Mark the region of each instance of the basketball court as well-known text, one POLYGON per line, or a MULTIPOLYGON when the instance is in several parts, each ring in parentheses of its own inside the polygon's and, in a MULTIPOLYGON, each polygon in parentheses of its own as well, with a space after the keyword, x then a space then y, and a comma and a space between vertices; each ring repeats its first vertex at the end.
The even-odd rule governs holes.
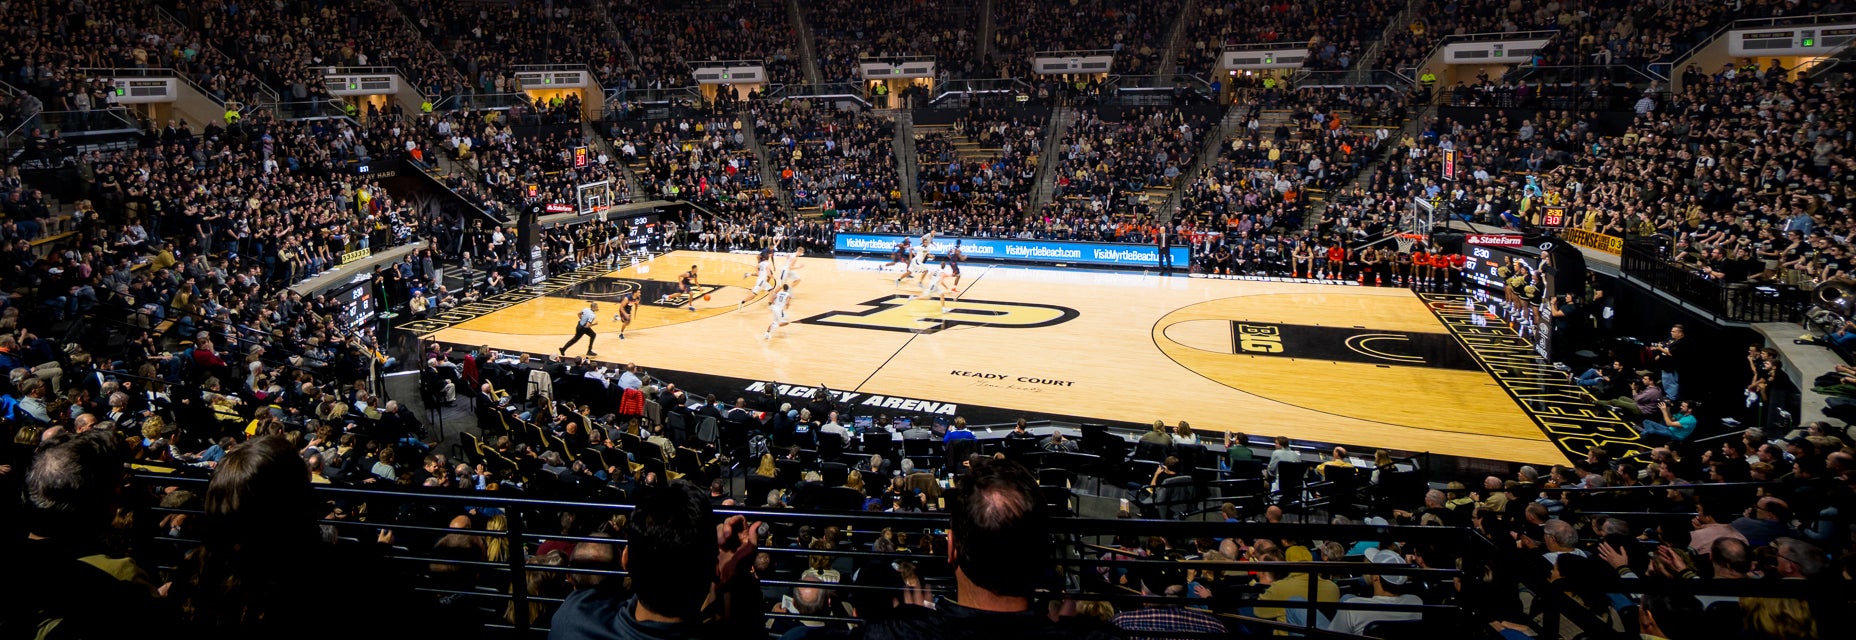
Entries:
MULTIPOLYGON (((883 260, 806 258, 788 310, 792 322, 763 341, 771 317, 766 293, 752 296, 754 256, 680 251, 620 268, 590 267, 403 326, 438 342, 552 356, 573 333, 576 316, 589 300, 601 302, 596 361, 637 364, 698 391, 712 390, 725 400, 751 383, 774 381, 795 397, 823 385, 866 414, 910 415, 919 420, 962 415, 977 423, 1023 416, 1140 424, 1186 420, 1213 441, 1226 430, 1400 451, 1530 463, 1561 463, 1595 443, 1641 451, 1633 426, 1594 408, 1591 396, 1534 354, 1530 344, 1468 297, 1320 283, 1225 280, 969 263, 945 311, 937 300, 912 300, 914 281, 897 286, 898 268, 878 272, 883 260), (641 309, 621 342, 613 315, 623 293, 638 291, 641 309), (677 279, 694 265, 701 285, 690 301, 677 294, 677 279)), ((585 353, 584 340, 568 356, 585 353)))

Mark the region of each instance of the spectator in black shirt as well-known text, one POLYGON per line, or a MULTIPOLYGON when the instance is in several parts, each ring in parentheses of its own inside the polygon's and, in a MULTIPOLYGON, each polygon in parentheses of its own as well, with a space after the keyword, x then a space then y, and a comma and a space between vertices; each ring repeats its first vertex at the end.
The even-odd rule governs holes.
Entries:
POLYGON ((634 596, 622 601, 612 588, 581 590, 568 597, 551 621, 551 640, 725 638, 749 637, 760 633, 761 595, 749 568, 758 548, 758 523, 750 525, 742 516, 732 516, 719 525, 710 525, 712 512, 707 492, 685 481, 675 481, 666 486, 641 489, 624 537, 628 543, 620 555, 620 565, 628 572, 634 596), (712 597, 720 616, 717 622, 705 623, 705 605, 712 597))
POLYGON ((853 631, 825 636, 871 639, 953 638, 1006 639, 1108 638, 1101 633, 1072 631, 1054 626, 1043 613, 1032 608, 1030 595, 1047 572, 1052 551, 1045 521, 1046 513, 1035 478, 1024 467, 1007 460, 984 458, 974 461, 968 473, 962 476, 950 499, 949 561, 954 567, 957 590, 955 599, 905 601, 892 618, 875 620, 853 631), (933 605, 932 613, 914 605, 933 605))

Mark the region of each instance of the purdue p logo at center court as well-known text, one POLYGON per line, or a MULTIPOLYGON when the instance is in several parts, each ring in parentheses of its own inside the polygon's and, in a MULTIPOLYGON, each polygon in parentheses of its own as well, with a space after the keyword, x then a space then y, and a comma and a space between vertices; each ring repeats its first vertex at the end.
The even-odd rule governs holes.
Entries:
POLYGON ((1024 329, 1053 326, 1072 320, 1080 315, 1076 310, 1059 306, 1027 303, 972 300, 949 300, 944 311, 938 300, 928 299, 912 301, 905 295, 893 295, 863 303, 872 309, 857 312, 834 311, 803 319, 799 323, 927 334, 962 326, 1024 329))

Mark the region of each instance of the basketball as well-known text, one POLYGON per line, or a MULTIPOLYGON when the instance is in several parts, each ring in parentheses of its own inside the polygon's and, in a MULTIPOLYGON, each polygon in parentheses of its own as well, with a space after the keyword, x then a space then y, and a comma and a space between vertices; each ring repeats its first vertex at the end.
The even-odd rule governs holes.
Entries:
POLYGON ((703 300, 706 301, 711 301, 711 295, 707 295, 707 294, 703 296, 703 300))

